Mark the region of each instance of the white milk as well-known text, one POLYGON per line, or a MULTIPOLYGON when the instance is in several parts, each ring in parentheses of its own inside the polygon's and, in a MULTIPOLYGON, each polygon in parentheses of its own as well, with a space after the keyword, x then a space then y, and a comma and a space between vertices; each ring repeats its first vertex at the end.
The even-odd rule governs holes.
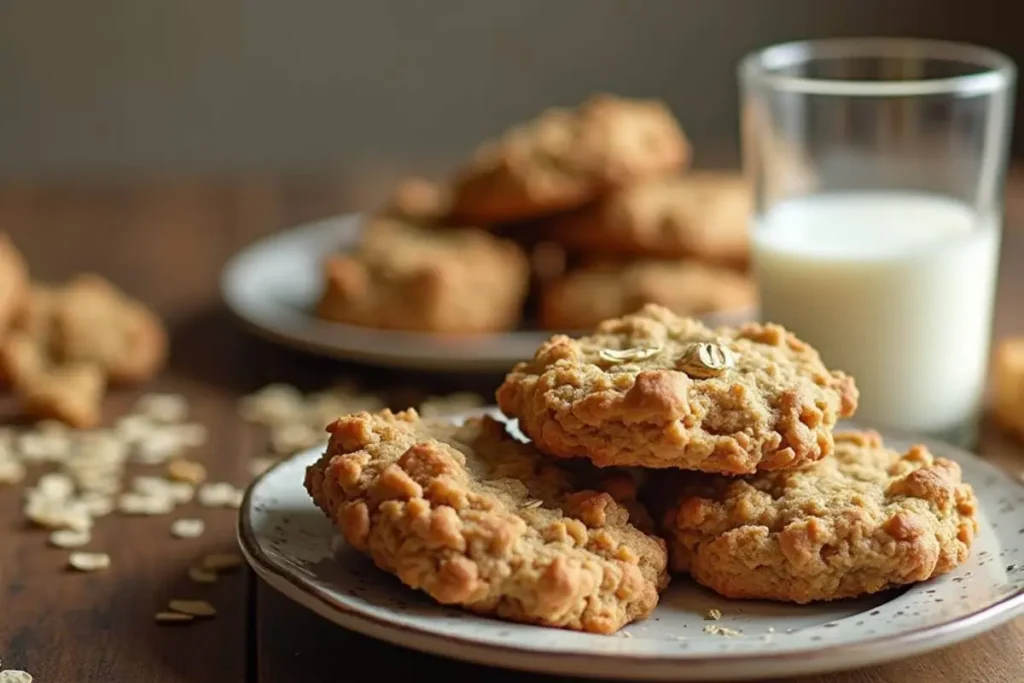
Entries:
POLYGON ((878 192, 823 194, 786 202, 773 207, 754 230, 754 258, 762 299, 762 320, 781 323, 818 349, 829 366, 853 374, 861 393, 860 407, 853 419, 898 429, 936 433, 960 428, 976 417, 985 384, 999 240, 999 218, 982 219, 963 203, 933 195, 878 192))

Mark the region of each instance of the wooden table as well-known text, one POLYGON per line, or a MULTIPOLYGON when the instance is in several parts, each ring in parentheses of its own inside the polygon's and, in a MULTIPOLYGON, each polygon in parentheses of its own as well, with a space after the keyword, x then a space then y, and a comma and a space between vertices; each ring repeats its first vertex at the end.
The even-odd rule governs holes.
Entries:
MULTIPOLYGON (((163 683, 173 681, 291 683, 348 679, 355 661, 373 667, 374 678, 401 673, 486 679, 492 681, 546 679, 521 673, 490 670, 405 651, 346 632, 285 599, 243 570, 211 586, 197 586, 184 579, 188 565, 207 552, 234 549, 234 513, 196 508, 209 525, 203 538, 187 542, 170 538, 167 518, 106 518, 97 525, 94 546, 112 553, 113 568, 100 574, 71 574, 65 571, 66 552, 47 547, 44 533, 23 528, 17 489, 0 489, 0 658, 9 667, 27 669, 44 683, 163 683), (152 616, 172 597, 194 597, 209 599, 220 610, 217 618, 181 628, 156 626, 152 616)), ((238 397, 271 381, 284 381, 312 389, 340 376, 355 375, 382 387, 410 380, 438 393, 468 388, 491 392, 499 379, 416 375, 368 370, 273 347, 248 335, 224 312, 217 295, 218 272, 227 258, 247 242, 289 224, 367 205, 370 195, 347 177, 291 178, 250 175, 221 178, 139 180, 130 182, 10 182, 0 184, 0 229, 8 230, 29 259, 36 278, 59 280, 87 268, 103 273, 159 310, 173 330, 173 350, 168 371, 147 389, 181 391, 191 399, 194 413, 211 431, 210 443, 199 453, 217 479, 247 482, 247 457, 263 448, 259 431, 240 422, 235 412, 238 397)), ((940 652, 881 667, 806 679, 807 683, 932 683, 936 681, 1018 682, 1024 679, 1024 618, 990 633, 940 652)), ((1010 192, 996 335, 1024 331, 1024 183, 1014 179, 1010 192)), ((1018 471, 1024 470, 1024 450, 988 429, 981 451, 1018 471)), ((124 391, 108 399, 109 418, 124 412, 133 395, 124 391)))

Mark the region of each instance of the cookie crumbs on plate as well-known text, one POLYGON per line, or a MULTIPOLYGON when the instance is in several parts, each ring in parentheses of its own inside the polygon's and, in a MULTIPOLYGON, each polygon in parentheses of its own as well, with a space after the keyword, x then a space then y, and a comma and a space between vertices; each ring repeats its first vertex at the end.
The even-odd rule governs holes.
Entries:
POLYGON ((84 572, 93 572, 107 569, 110 565, 110 556, 104 553, 75 552, 69 556, 68 563, 71 568, 84 572))
POLYGON ((706 625, 703 629, 704 632, 710 634, 730 637, 743 635, 740 631, 716 625, 706 625))
POLYGON ((156 613, 155 620, 159 623, 169 624, 174 623, 185 623, 194 621, 195 617, 189 614, 178 612, 165 611, 156 613))
POLYGON ((209 602, 202 600, 173 599, 169 601, 169 608, 173 611, 178 612, 196 617, 211 617, 216 615, 216 610, 209 602))
POLYGON ((202 519, 192 518, 182 518, 174 521, 171 526, 170 531, 172 536, 181 539, 192 539, 200 537, 204 532, 205 528, 205 524, 202 519))
POLYGON ((710 608, 707 612, 705 616, 705 620, 718 620, 722 618, 722 613, 719 609, 715 608, 710 608))
POLYGON ((628 631, 622 630, 624 631, 620 631, 620 633, 621 637, 629 639, 633 638, 633 635, 628 631))

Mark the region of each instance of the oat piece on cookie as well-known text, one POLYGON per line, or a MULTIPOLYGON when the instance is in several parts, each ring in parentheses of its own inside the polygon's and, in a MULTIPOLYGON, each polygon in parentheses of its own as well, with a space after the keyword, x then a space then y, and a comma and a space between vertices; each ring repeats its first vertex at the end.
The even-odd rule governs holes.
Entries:
POLYGON ((589 251, 662 257, 692 257, 725 265, 741 266, 747 264, 749 248, 748 224, 752 214, 752 197, 748 182, 739 174, 703 171, 677 176, 655 178, 612 193, 583 209, 552 222, 550 237, 568 248, 589 251))
POLYGON ((395 414, 387 410, 373 414, 364 412, 343 417, 328 427, 331 437, 325 456, 307 469, 305 485, 318 507, 335 523, 351 546, 369 555, 377 566, 441 603, 520 622, 607 634, 650 614, 658 602, 658 591, 667 585, 664 541, 638 530, 626 508, 636 505, 635 491, 620 480, 606 492, 585 487, 584 476, 573 473, 508 435, 503 424, 487 417, 472 419, 460 427, 445 421, 421 420, 413 409, 395 414))
POLYGON ((550 330, 590 330, 604 320, 623 316, 635 311, 647 303, 659 304, 679 315, 700 315, 720 311, 748 309, 756 303, 757 293, 753 280, 746 274, 724 267, 707 264, 693 260, 643 259, 624 263, 597 263, 570 272, 545 286, 541 297, 539 318, 542 326, 550 330))
POLYGON ((499 139, 482 144, 464 166, 456 172, 453 184, 452 211, 465 220, 489 224, 524 220, 580 207, 606 191, 683 168, 689 162, 689 143, 669 109, 660 101, 626 99, 604 94, 593 96, 575 108, 551 108, 531 120, 509 129, 499 139))
POLYGON ((765 599, 803 603, 854 597, 921 581, 946 573, 967 559, 977 528, 977 502, 970 485, 962 482, 959 464, 934 455, 919 444, 902 453, 885 447, 876 432, 836 432, 836 455, 799 470, 760 473, 739 479, 707 474, 681 477, 672 491, 660 491, 672 500, 661 525, 669 540, 672 571, 690 573, 698 582, 729 598, 765 599))
POLYGON ((597 465, 692 469, 730 474, 798 467, 832 454, 832 430, 838 418, 853 415, 859 397, 852 377, 826 368, 815 350, 778 325, 749 323, 739 328, 710 329, 694 319, 677 316, 662 306, 648 304, 636 313, 601 323, 594 334, 578 339, 558 334, 540 346, 532 360, 520 363, 508 375, 496 394, 499 406, 543 452, 559 457, 587 457, 597 465))
POLYGON ((442 333, 485 333, 511 329, 518 323, 528 284, 529 264, 520 247, 478 229, 429 227, 393 218, 377 217, 366 229, 362 243, 356 251, 330 257, 325 264, 325 287, 317 307, 318 315, 325 319, 373 328, 442 333))
POLYGON ((1024 440, 1024 337, 1012 337, 1000 340, 995 349, 993 360, 993 394, 992 417, 1001 427, 1024 440))

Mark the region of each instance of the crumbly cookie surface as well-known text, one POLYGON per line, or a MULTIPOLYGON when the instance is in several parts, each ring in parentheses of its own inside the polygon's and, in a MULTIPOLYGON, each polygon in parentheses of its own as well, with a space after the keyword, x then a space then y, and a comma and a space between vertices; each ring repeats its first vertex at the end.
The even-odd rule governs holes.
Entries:
POLYGON ((748 183, 738 174, 705 171, 652 179, 610 194, 587 207, 555 221, 551 227, 553 239, 570 248, 594 251, 665 257, 691 257, 728 265, 746 264, 749 250, 748 223, 752 214, 752 201, 748 183))
POLYGON ((545 286, 540 303, 540 323, 547 330, 590 330, 604 320, 624 316, 637 310, 647 303, 659 304, 679 315, 699 315, 718 311, 747 309, 756 303, 757 293, 753 280, 746 274, 729 268, 688 260, 645 259, 624 263, 598 263, 572 271, 545 286))
POLYGON ((325 287, 317 307, 318 315, 326 319, 374 328, 444 333, 479 333, 506 330, 517 325, 528 285, 529 265, 521 249, 514 244, 474 228, 425 227, 412 222, 383 217, 373 220, 366 230, 360 248, 351 253, 333 256, 325 263, 325 287))
POLYGON ((760 473, 741 479, 706 474, 680 477, 661 525, 669 541, 672 571, 690 573, 697 581, 726 597, 764 599, 804 603, 854 597, 921 581, 946 573, 967 559, 977 528, 977 502, 970 485, 962 482, 959 464, 936 456, 919 444, 902 453, 886 448, 875 432, 836 432, 836 455, 799 470, 760 473))
POLYGON ((501 137, 480 146, 465 165, 456 172, 453 184, 452 212, 467 220, 485 223, 495 223, 524 220, 579 207, 607 190, 680 169, 690 160, 689 143, 669 109, 663 103, 652 100, 633 100, 603 94, 593 96, 575 108, 551 108, 533 119, 508 130, 501 137))
MULTIPOLYGON (((641 531, 631 522, 629 508, 636 509, 636 487, 621 477, 601 491, 584 487, 585 474, 573 473, 508 435, 502 424, 490 418, 472 419, 460 427, 444 421, 421 420, 413 409, 395 414, 387 410, 373 414, 364 412, 343 417, 328 427, 331 437, 325 456, 307 469, 305 486, 318 507, 334 522, 349 543, 411 588, 422 590, 440 603, 520 622, 599 633, 612 633, 628 623, 651 614, 658 601, 658 591, 667 585, 665 543, 641 531)), ((633 519, 641 525, 651 520, 641 513, 633 519)))
POLYGON ((693 469, 730 474, 797 467, 832 454, 832 430, 838 418, 853 415, 859 396, 852 377, 826 368, 815 350, 778 325, 749 323, 739 328, 710 329, 693 319, 678 316, 662 306, 647 304, 636 313, 601 323, 592 335, 578 339, 558 334, 540 346, 532 360, 517 364, 497 392, 497 403, 505 415, 518 419, 519 427, 544 452, 557 457, 586 457, 599 466, 632 466, 693 469), (697 343, 710 343, 732 356, 735 364, 718 376, 702 377, 692 362, 697 343))

